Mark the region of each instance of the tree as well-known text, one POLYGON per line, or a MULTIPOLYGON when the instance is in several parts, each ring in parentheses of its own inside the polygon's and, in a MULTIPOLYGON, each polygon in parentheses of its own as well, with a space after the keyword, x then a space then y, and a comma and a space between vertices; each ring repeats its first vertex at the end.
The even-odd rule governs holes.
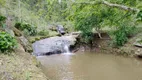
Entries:
POLYGON ((141 13, 141 10, 137 8, 132 8, 135 7, 138 3, 137 1, 133 2, 136 4, 134 5, 130 4, 134 1, 130 1, 128 0, 124 2, 122 1, 117 1, 111 0, 109 1, 114 2, 116 3, 111 3, 107 1, 102 0, 90 1, 87 2, 82 0, 83 1, 77 1, 72 5, 76 8, 73 8, 75 12, 70 18, 71 20, 73 19, 75 23, 75 26, 76 30, 81 30, 83 34, 83 38, 84 38, 86 42, 86 40, 90 41, 91 38, 90 37, 89 39, 90 35, 86 35, 91 33, 93 28, 101 28, 107 26, 108 26, 115 29, 115 33, 114 38, 116 45, 121 46, 126 42, 127 42, 128 35, 132 33, 131 30, 132 29, 136 26, 137 16, 137 15, 141 13), (127 7, 129 6, 134 6, 132 7, 127 7), (118 33, 123 33, 123 35, 121 34, 118 33), (117 4, 120 3, 122 4, 117 4))

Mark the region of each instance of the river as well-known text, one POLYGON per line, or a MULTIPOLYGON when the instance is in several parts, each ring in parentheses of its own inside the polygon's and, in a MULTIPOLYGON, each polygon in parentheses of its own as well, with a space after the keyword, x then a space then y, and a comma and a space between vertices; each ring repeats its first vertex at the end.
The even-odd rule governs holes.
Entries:
POLYGON ((72 55, 66 54, 62 54, 47 56, 40 56, 36 58, 41 62, 41 67, 43 71, 46 75, 46 76, 52 80, 142 80, 142 61, 140 61, 134 58, 130 58, 116 55, 107 54, 103 54, 91 52, 86 52, 82 53, 77 53, 72 55))

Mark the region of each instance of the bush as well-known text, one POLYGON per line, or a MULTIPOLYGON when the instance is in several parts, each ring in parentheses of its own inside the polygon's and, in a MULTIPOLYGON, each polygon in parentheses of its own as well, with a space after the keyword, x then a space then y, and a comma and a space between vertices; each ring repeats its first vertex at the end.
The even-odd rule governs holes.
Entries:
POLYGON ((32 36, 36 35, 37 33, 36 27, 34 27, 29 24, 23 24, 24 31, 29 35, 32 36))
POLYGON ((18 22, 19 23, 15 23, 15 28, 17 28, 19 30, 23 31, 24 29, 23 24, 18 22))
POLYGON ((16 41, 17 40, 13 38, 15 37, 13 37, 9 34, 3 31, 1 32, 0 33, 0 51, 3 52, 9 52, 15 49, 16 47, 16 43, 17 45, 16 41))
POLYGON ((46 36, 49 35, 49 31, 45 30, 41 30, 38 34, 42 36, 46 36))
POLYGON ((123 46, 123 44, 127 42, 128 39, 126 34, 124 30, 117 30, 115 33, 114 44, 117 46, 123 46))
POLYGON ((82 32, 82 37, 85 43, 86 41, 86 43, 90 42, 91 39, 92 41, 93 35, 92 37, 92 32, 93 30, 91 29, 96 28, 100 28, 100 23, 102 22, 102 18, 100 18, 97 16, 93 14, 91 16, 83 17, 85 18, 76 17, 75 28, 77 30, 83 31, 82 32))
POLYGON ((6 17, 5 16, 1 16, 0 14, 0 21, 5 21, 6 19, 6 17))
POLYGON ((138 21, 142 21, 142 9, 137 15, 137 19, 138 21))
POLYGON ((16 23, 15 26, 16 28, 24 32, 25 34, 26 35, 33 36, 37 34, 37 30, 36 27, 34 27, 29 24, 20 23, 16 23))
POLYGON ((135 27, 127 26, 121 26, 118 28, 119 29, 115 31, 114 34, 114 42, 115 46, 123 46, 127 41, 130 35, 132 35, 135 30, 135 27))
POLYGON ((3 26, 4 22, 5 22, 6 18, 5 16, 1 16, 0 14, 0 26, 3 26))

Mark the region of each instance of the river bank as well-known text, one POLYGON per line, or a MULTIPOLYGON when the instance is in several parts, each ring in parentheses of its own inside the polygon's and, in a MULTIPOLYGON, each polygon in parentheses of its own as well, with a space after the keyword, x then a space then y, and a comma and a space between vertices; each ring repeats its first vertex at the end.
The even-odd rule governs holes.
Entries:
POLYGON ((11 53, 6 55, 2 53, 0 53, 0 80, 48 80, 48 79, 43 73, 41 69, 40 69, 38 65, 39 65, 38 61, 33 56, 28 53, 23 51, 21 46, 18 46, 18 49, 11 53))
POLYGON ((125 56, 130 57, 139 57, 141 54, 142 48, 135 46, 134 43, 138 40, 136 39, 141 39, 142 34, 141 32, 141 28, 139 32, 138 30, 138 33, 135 34, 135 36, 130 37, 127 43, 123 44, 125 45, 121 47, 114 47, 112 44, 113 40, 112 42, 112 39, 107 35, 102 36, 105 38, 101 39, 95 36, 95 39, 93 41, 93 46, 91 49, 90 44, 86 44, 78 42, 80 44, 76 46, 76 50, 73 51, 77 52, 92 51, 96 53, 112 54, 117 55, 125 56))

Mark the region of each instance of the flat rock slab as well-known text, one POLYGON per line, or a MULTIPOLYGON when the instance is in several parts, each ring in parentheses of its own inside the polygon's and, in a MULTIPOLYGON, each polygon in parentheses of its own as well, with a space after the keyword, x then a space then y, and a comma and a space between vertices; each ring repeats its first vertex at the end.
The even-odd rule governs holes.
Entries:
POLYGON ((142 39, 137 39, 136 42, 135 41, 133 45, 137 47, 142 48, 142 39))
POLYGON ((140 48, 142 48, 142 44, 136 43, 133 45, 140 48))
POLYGON ((33 42, 32 48, 33 46, 33 54, 37 56, 42 55, 46 55, 55 54, 64 53, 65 51, 64 47, 66 46, 70 47, 71 45, 75 45, 76 41, 76 38, 72 36, 64 36, 60 37, 56 36, 57 37, 52 37, 48 38, 38 41, 37 40, 34 44, 33 42))

